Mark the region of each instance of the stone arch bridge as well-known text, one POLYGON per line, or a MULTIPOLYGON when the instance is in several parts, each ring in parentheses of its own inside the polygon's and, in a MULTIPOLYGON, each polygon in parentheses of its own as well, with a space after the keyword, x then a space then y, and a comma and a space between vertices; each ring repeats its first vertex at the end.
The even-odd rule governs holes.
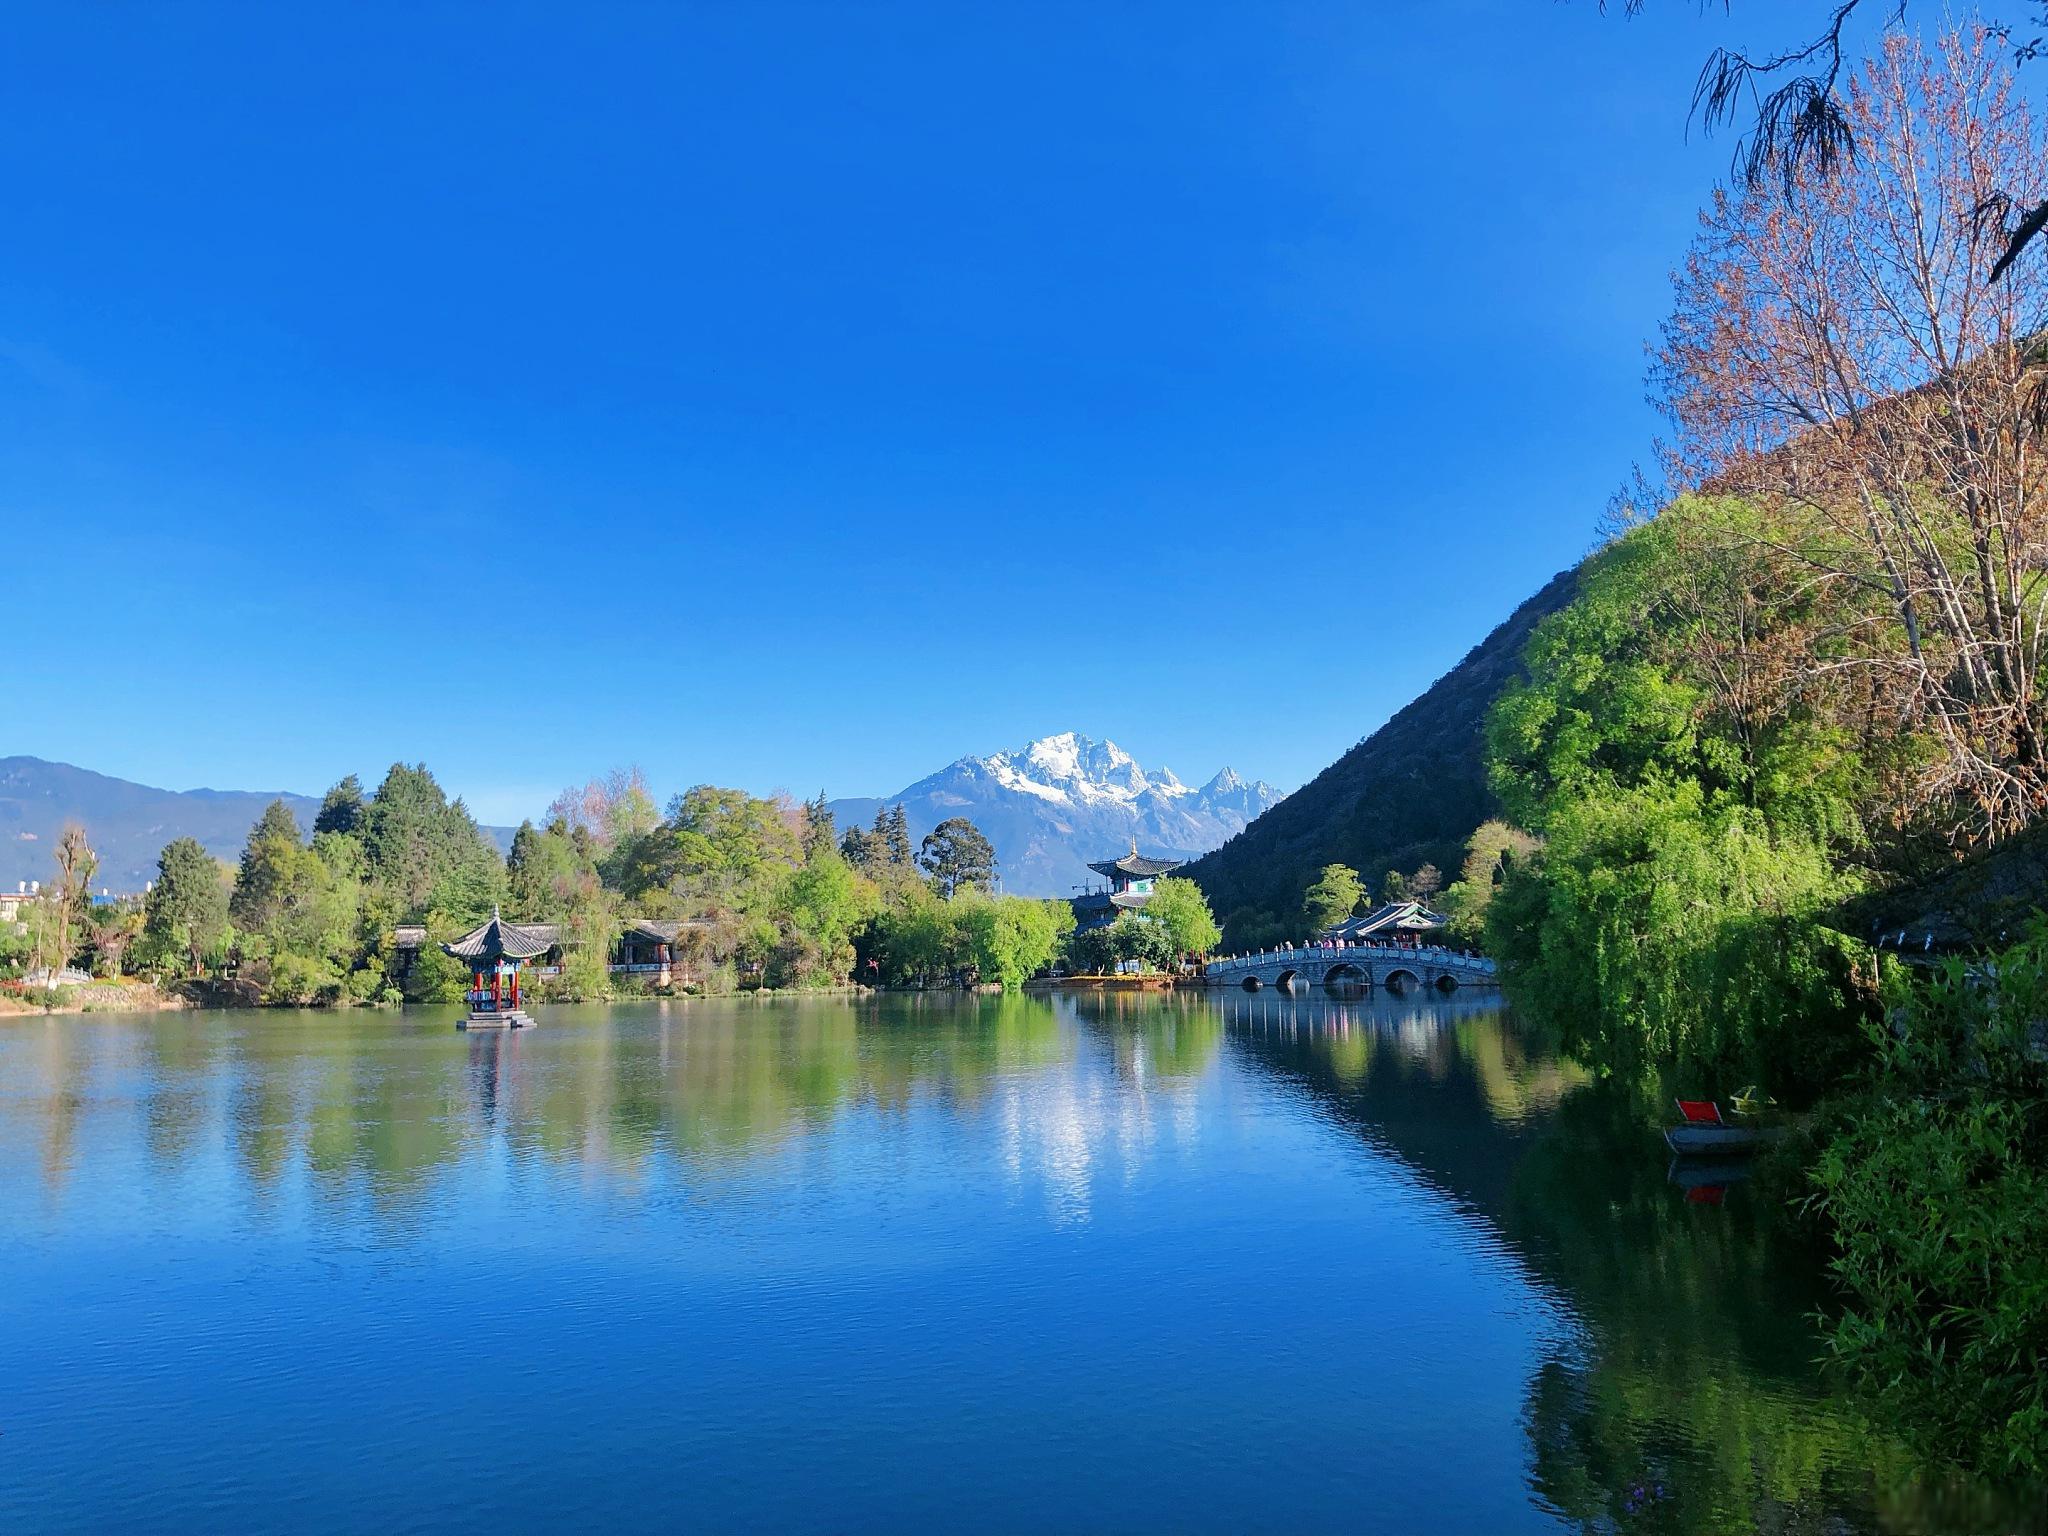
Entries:
POLYGON ((1393 991, 1429 988, 1447 991, 1463 988, 1494 988, 1499 984, 1493 960, 1445 947, 1358 944, 1292 946, 1212 959, 1202 971, 1208 985, 1237 986, 1245 989, 1348 986, 1381 987, 1393 991))

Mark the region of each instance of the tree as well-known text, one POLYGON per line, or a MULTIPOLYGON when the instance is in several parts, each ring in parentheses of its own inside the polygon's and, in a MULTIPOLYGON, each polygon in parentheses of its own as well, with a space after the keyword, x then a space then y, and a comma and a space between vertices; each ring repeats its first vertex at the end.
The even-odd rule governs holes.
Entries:
POLYGON ((1049 966, 1073 922, 1071 904, 1061 901, 1044 901, 1015 897, 988 897, 969 892, 958 899, 954 915, 969 962, 979 979, 998 983, 1006 990, 1014 990, 1025 980, 1049 966))
POLYGON ((2033 590, 2048 548, 2039 415, 2041 354, 2035 335, 2048 293, 2041 260, 2020 262, 1997 284, 1989 278, 2002 238, 1973 214, 2002 191, 2035 202, 2048 188, 2043 139, 1981 34, 1947 33, 1933 50, 1898 36, 1858 72, 1840 107, 1855 134, 1856 158, 1825 173, 1804 161, 1784 194, 1758 190, 1715 198, 1677 283, 1677 306, 1658 350, 1653 381, 1675 433, 1668 471, 1681 487, 1711 484, 1752 497, 1766 515, 1765 538, 1796 517, 1792 541, 1815 588, 1848 588, 1877 600, 1811 677, 1824 685, 1835 670, 1859 669, 1880 698, 1887 732, 1924 730, 1931 747, 1908 800, 1974 838, 1999 839, 2029 822, 2048 799, 2048 694, 2040 682, 2048 631, 2033 590))
POLYGON ((631 898, 661 892, 677 907, 699 912, 720 908, 759 913, 765 911, 783 874, 801 861, 800 839, 777 802, 756 797, 739 790, 700 784, 672 800, 663 821, 647 836, 632 840, 608 866, 618 887, 631 898))
POLYGON ((804 804, 803 811, 803 830, 801 844, 804 858, 808 861, 835 851, 838 842, 834 815, 828 806, 824 792, 820 790, 815 799, 804 804))
POLYGON ((1367 894, 1356 871, 1343 864, 1330 864, 1323 868, 1317 880, 1306 891, 1303 901, 1304 916, 1310 931, 1320 933, 1346 920, 1356 912, 1367 894))
POLYGON ((394 764, 369 804, 364 834, 371 878, 389 893, 400 915, 416 917, 436 909, 456 921, 482 921, 504 894, 504 867, 495 847, 489 842, 459 799, 451 802, 424 765, 394 764))
POLYGON ((1443 889, 1443 875, 1435 864, 1426 862, 1406 881, 1409 898, 1426 904, 1443 889))
POLYGON ((75 822, 66 824, 61 832, 55 855, 59 876, 57 893, 58 923, 57 967, 69 964, 71 922, 89 910, 91 881, 99 865, 99 857, 90 846, 84 828, 75 822))
POLYGON ((652 832, 661 819, 643 770, 634 765, 613 769, 603 776, 563 790, 546 810, 549 822, 561 821, 572 833, 581 832, 600 856, 619 845, 652 832))
POLYGON ((363 830, 367 813, 367 806, 360 781, 356 775, 350 773, 328 790, 316 815, 312 829, 315 836, 327 833, 355 836, 363 830))
POLYGON ((296 818, 282 799, 273 800, 251 829, 242 853, 228 911, 237 926, 249 931, 268 928, 293 877, 303 844, 296 818))
POLYGON ((877 833, 857 826, 848 828, 840 842, 840 854, 850 866, 858 871, 867 872, 882 861, 884 849, 882 837, 877 833))
POLYGON ((930 877, 942 895, 949 899, 964 890, 986 890, 993 884, 996 865, 994 849, 987 839, 971 821, 963 817, 952 817, 941 822, 924 840, 917 856, 917 863, 930 877))
POLYGON ((1390 868, 1383 878, 1383 900, 1389 903, 1404 901, 1409 898, 1407 877, 1398 870, 1390 868))
POLYGON ((1529 834, 1495 817, 1479 825, 1469 841, 1459 880, 1446 890, 1444 903, 1451 935, 1465 944, 1477 943, 1484 931, 1486 913, 1496 891, 1510 869, 1533 854, 1541 844, 1529 834))
POLYGON ((909 834, 906 810, 902 802, 877 813, 874 831, 881 838, 884 863, 898 870, 907 871, 915 867, 909 834))
POLYGON ((158 957, 180 957, 187 963, 187 975, 199 975, 202 958, 223 940, 228 930, 227 891, 222 868, 194 838, 177 839, 165 847, 159 858, 158 874, 145 899, 144 936, 158 957))
POLYGON ((1487 908, 1485 933, 1511 995, 1594 1067, 1631 1074, 1671 1066, 1698 1082, 1755 1080, 1810 1090, 1835 1070, 1855 1024, 1843 945, 1818 920, 1855 889, 1853 858, 1864 841, 1860 804, 1888 801, 1853 735, 1832 717, 1836 699, 1789 656, 1806 648, 1808 625, 1836 634, 1841 614, 1810 611, 1824 596, 1797 561, 1759 554, 1766 544, 1714 532, 1748 530, 1755 512, 1738 503, 1684 499, 1586 563, 1575 603, 1538 626, 1524 655, 1527 680, 1508 689, 1492 709, 1487 731, 1496 791, 1513 821, 1544 840, 1540 853, 1511 867, 1487 908))
POLYGON ((1143 910, 1146 916, 1166 929, 1176 955, 1206 954, 1220 942, 1222 933, 1200 888, 1192 880, 1168 876, 1157 878, 1143 910))
MULTIPOLYGON (((1862 16, 1873 16, 1882 29, 1899 28, 1907 18, 1911 0, 1821 0, 1814 3, 1819 30, 1778 50, 1756 53, 1725 47, 1713 49, 1694 88, 1693 111, 1708 132, 1749 120, 1735 151, 1739 176, 1752 193, 1781 186, 1788 195, 1806 181, 1826 179, 1857 162, 1863 131, 1841 87, 1850 65, 1848 41, 1852 24, 1862 16)), ((1973 217, 1995 216, 1998 239, 1987 275, 1994 282, 2005 274, 2048 228, 2048 200, 2032 201, 2002 189, 1973 212, 1973 217)), ((2015 65, 2031 61, 2048 52, 2048 36, 2029 28, 2048 28, 2048 5, 2012 6, 2003 19, 1994 13, 1981 22, 1986 36, 2007 49, 2015 65), (2012 18, 2012 11, 2033 18, 2030 25, 2012 18)), ((1634 17, 1645 8, 1646 0, 1621 0, 1621 10, 1634 17)))
POLYGON ((1171 935, 1165 926, 1137 913, 1123 912, 1111 923, 1071 934, 1067 944, 1069 967, 1079 975, 1110 975, 1125 963, 1134 963, 1141 969, 1167 968, 1179 957, 1171 935))

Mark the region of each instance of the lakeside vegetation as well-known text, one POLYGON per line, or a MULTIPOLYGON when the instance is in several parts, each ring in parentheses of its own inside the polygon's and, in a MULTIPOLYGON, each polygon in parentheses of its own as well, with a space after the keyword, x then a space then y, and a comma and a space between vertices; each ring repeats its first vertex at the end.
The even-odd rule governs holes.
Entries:
POLYGON ((424 765, 395 765, 371 794, 352 775, 327 792, 308 836, 284 802, 272 803, 251 830, 237 866, 224 867, 189 837, 166 845, 147 896, 97 906, 90 900, 91 854, 83 828, 66 834, 73 862, 15 926, 0 928, 0 976, 36 976, 39 996, 67 990, 55 973, 70 965, 91 976, 218 982, 233 999, 291 1006, 461 1001, 470 977, 437 947, 501 910, 508 920, 558 925, 562 958, 559 974, 535 978, 542 998, 596 1000, 642 985, 609 969, 615 945, 630 920, 674 923, 675 970, 699 994, 751 989, 814 990, 852 985, 1013 987, 1059 963, 1080 971, 1113 971, 1121 962, 1162 969, 1217 942, 1218 930, 1199 891, 1185 880, 1161 880, 1149 914, 1077 936, 1069 903, 1000 895, 993 847, 967 819, 946 820, 913 849, 901 805, 883 809, 870 827, 838 830, 822 796, 804 806, 708 785, 689 790, 658 811, 638 771, 620 771, 559 796, 541 826, 523 823, 504 859, 458 798, 451 801, 424 765), (423 927, 424 942, 400 943, 400 927, 423 927))
POLYGON ((1512 999, 1579 1058, 1648 1102, 1728 1095, 1747 1082, 1812 1115, 1791 1153, 1790 1212, 1828 1246, 1839 1296, 1827 1337, 1831 1358, 1920 1453, 2008 1477, 2048 1468, 2048 1052, 2041 1037, 2048 932, 1932 976, 1873 951, 1852 914, 1857 894, 1907 884, 2028 831, 2048 800, 2048 703, 2041 686, 2048 509, 2041 466, 2044 282, 2039 251, 1992 279, 2007 238, 1979 213, 2001 195, 2038 202, 2048 158, 1992 36, 1963 28, 1928 44, 1894 35, 1860 71, 1843 102, 1859 151, 1851 162, 1715 198, 1677 281, 1677 307, 1655 355, 1653 383, 1671 426, 1667 494, 1581 568, 1575 600, 1539 625, 1487 724, 1491 785, 1521 843, 1493 861, 1482 926, 1512 999))

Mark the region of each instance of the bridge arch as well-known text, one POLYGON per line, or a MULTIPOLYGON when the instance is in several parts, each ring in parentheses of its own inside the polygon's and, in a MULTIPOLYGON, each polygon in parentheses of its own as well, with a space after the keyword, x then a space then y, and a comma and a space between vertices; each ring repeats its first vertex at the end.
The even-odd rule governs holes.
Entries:
POLYGON ((1365 968, 1350 961, 1339 961, 1328 968, 1323 977, 1325 988, 1336 988, 1348 985, 1367 987, 1372 986, 1372 978, 1365 968))
POLYGON ((1437 976, 1434 982, 1435 988, 1441 992, 1448 993, 1456 991, 1460 984, 1458 976, 1451 971, 1444 971, 1437 976))
POLYGON ((1244 990, 1251 992, 1255 992, 1261 988, 1263 984, 1261 979, 1255 972, 1244 976, 1241 984, 1244 990))
POLYGON ((1420 977, 1413 971, 1403 966, 1398 965, 1386 973, 1384 983, 1387 989, 1398 994, 1406 991, 1411 988, 1419 988, 1422 984, 1420 977))
POLYGON ((1290 967, 1282 970, 1276 978, 1274 983, 1277 989, 1287 992, 1291 992, 1298 973, 1297 968, 1290 967))

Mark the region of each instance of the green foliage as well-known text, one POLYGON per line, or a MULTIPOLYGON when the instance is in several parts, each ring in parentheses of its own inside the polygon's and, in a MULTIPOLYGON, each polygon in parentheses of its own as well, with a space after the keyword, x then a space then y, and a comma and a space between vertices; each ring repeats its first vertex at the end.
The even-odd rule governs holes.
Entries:
POLYGON ((1468 842, 1460 878, 1446 890, 1441 905, 1449 921, 1446 935, 1455 942, 1475 946, 1483 941, 1486 915, 1497 889, 1512 868, 1535 853, 1539 845, 1535 837, 1495 817, 1479 825, 1468 842))
POLYGON ((998 983, 1009 991, 1050 965, 1073 921, 1071 906, 1066 902, 966 895, 952 904, 950 914, 961 936, 963 950, 979 981, 998 983))
POLYGON ((782 874, 802 861, 799 836, 783 806, 736 790, 705 785, 694 788, 672 801, 666 817, 651 831, 622 845, 614 864, 616 884, 630 900, 663 895, 673 904, 753 912, 763 909, 782 874))
POLYGON ((1848 1301, 1828 1340, 1834 1358, 1875 1392, 1879 1408, 1918 1443, 1991 1475, 2036 1477, 2048 1472, 2048 1162, 2048 1058, 2041 1021, 2048 1016, 2048 932, 2038 930, 1980 976, 1953 962, 1929 985, 1893 976, 1891 1020, 1872 1031, 1878 1061, 1867 1091, 1847 1104, 1813 1171, 1817 1208, 1830 1224, 1838 1252, 1832 1267, 1848 1301))
POLYGON ((394 764, 368 806, 363 836, 371 878, 389 894, 402 917, 416 917, 435 910, 454 921, 472 924, 484 920, 504 895, 504 865, 460 800, 450 802, 425 765, 394 764))
POLYGON ((840 848, 841 855, 850 866, 858 871, 867 872, 881 861, 883 854, 883 845, 879 834, 856 826, 848 829, 841 839, 840 848))
POLYGON ((825 794, 821 789, 815 799, 805 803, 803 808, 802 853, 807 861, 825 852, 836 850, 838 837, 834 815, 828 806, 825 794))
MULTIPOLYGON (((1156 878, 1144 909, 1145 916, 1165 929, 1176 954, 1207 954, 1220 944, 1222 933, 1200 888, 1188 879, 1170 876, 1156 878)), ((1071 923, 1071 908, 1062 903, 1063 909, 1068 910, 1071 923)))
POLYGON ((1365 889, 1356 871, 1343 864, 1331 864, 1324 867, 1318 878, 1306 891, 1303 898, 1304 920, 1310 933, 1319 933, 1351 917, 1366 898, 1365 889))
POLYGON ((368 810, 361 784, 356 775, 351 773, 328 790, 316 815, 312 831, 315 836, 326 833, 358 836, 364 830, 368 810))
POLYGON ((1505 692, 1490 720, 1495 786, 1516 822, 1543 840, 1542 852, 1515 864, 1486 908, 1485 932, 1513 997, 1560 1030, 1568 1047, 1601 1068, 1632 1073, 1674 1064, 1695 1089, 1750 1077, 1782 1092, 1813 1092, 1838 1073, 1855 1036, 1848 947, 1818 920, 1856 887, 1842 856, 1861 843, 1859 766, 1838 731, 1796 686, 1766 689, 1746 681, 1770 672, 1777 629, 1795 621, 1796 601, 1773 602, 1784 574, 1756 567, 1740 537, 1752 514, 1738 503, 1682 502, 1587 563, 1577 601, 1538 627, 1527 652, 1528 681, 1505 692))
POLYGON ((913 868, 914 860, 911 846, 905 807, 901 802, 878 813, 875 822, 874 833, 880 840, 883 863, 892 869, 906 872, 913 868))
POLYGON ((968 963, 956 917, 949 904, 920 882, 905 887, 896 900, 878 914, 868 935, 868 948, 875 965, 875 979, 890 985, 926 985, 957 978, 968 963))
POLYGON ((404 994, 408 1001, 431 1004, 461 1003, 466 999, 473 975, 463 962, 445 953, 439 946, 464 930, 454 925, 430 921, 428 940, 419 950, 405 979, 404 994))
POLYGON ((916 863, 926 872, 943 895, 950 898, 964 891, 990 889, 994 880, 996 860, 993 848, 984 834, 966 817, 952 817, 943 821, 924 839, 916 863))
POLYGON ((243 929, 262 929, 274 918, 303 846, 297 819, 282 799, 273 800, 250 832, 242 854, 230 902, 230 917, 243 929))
POLYGON ((167 845, 160 856, 158 874, 145 899, 143 959, 153 965, 180 970, 183 974, 197 976, 208 953, 216 952, 228 933, 228 891, 221 867, 194 838, 180 838, 167 845))
POLYGON ((1121 913, 1113 923, 1074 933, 1067 943, 1068 965, 1075 974, 1102 975, 1115 974, 1127 962, 1146 972, 1172 968, 1179 953, 1167 928, 1142 914, 1121 913))

